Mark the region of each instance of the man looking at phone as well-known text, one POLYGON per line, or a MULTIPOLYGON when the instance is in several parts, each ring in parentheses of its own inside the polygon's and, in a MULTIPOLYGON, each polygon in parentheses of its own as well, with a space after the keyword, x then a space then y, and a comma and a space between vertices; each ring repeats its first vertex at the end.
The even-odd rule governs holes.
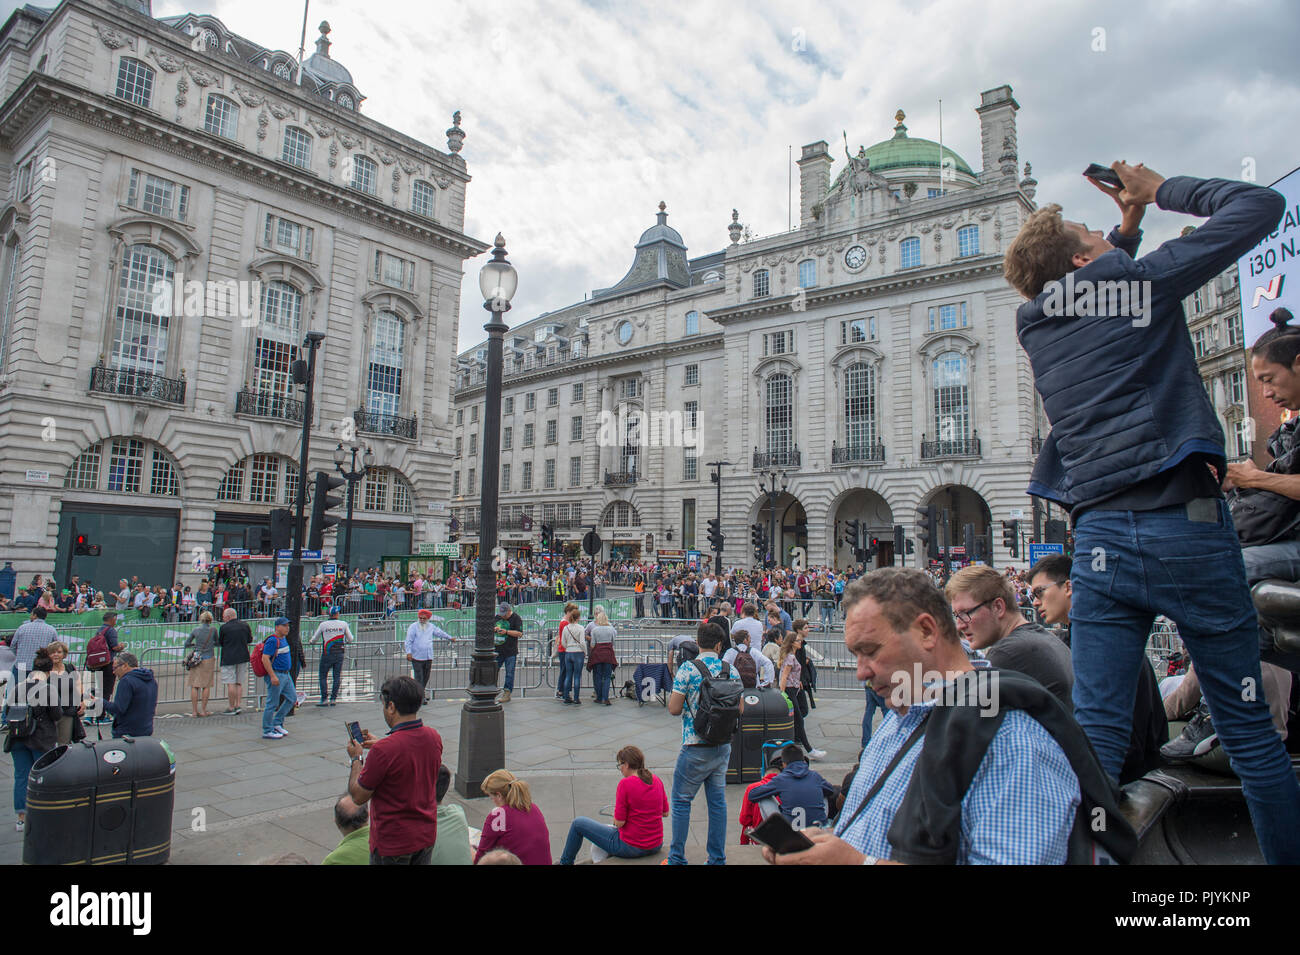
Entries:
POLYGON ((1164 178, 1148 168, 1120 161, 1111 166, 1124 188, 1096 184, 1123 209, 1123 223, 1109 241, 1080 223, 1065 221, 1054 203, 1031 213, 1008 250, 1003 267, 1008 282, 1030 300, 1017 311, 1017 330, 1052 429, 1037 459, 1028 492, 1069 508, 1076 532, 1071 579, 1075 715, 1109 774, 1118 778, 1130 737, 1136 687, 1147 636, 1157 613, 1173 618, 1195 664, 1222 745, 1239 779, 1267 863, 1300 863, 1300 786, 1260 694, 1242 694, 1243 686, 1261 686, 1258 632, 1238 538, 1217 478, 1225 474, 1224 435, 1205 392, 1182 310, 1182 300, 1234 262, 1274 228, 1285 207, 1285 197, 1265 187, 1218 179, 1164 178), (1209 219, 1195 230, 1134 261, 1142 209, 1151 204, 1209 219), (1141 319, 1117 307, 1125 297, 1100 294, 1117 286, 1140 291, 1141 319), (1057 309, 1062 286, 1073 288, 1064 310, 1057 309))
POLYGON ((423 699, 423 689, 413 678, 402 676, 387 679, 380 690, 384 720, 391 729, 382 739, 363 729, 361 742, 350 736, 347 747, 351 763, 347 792, 357 806, 370 805, 370 865, 430 865, 437 834, 437 786, 444 743, 435 729, 425 726, 418 715, 423 699))

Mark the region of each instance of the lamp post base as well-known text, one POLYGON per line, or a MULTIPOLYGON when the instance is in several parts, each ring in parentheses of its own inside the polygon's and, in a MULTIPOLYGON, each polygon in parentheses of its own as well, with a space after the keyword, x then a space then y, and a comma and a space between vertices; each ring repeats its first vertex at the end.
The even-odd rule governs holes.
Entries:
MULTIPOLYGON (((505 768, 505 715, 502 706, 494 701, 485 707, 472 696, 462 708, 460 724, 457 770, 454 781, 456 792, 464 798, 479 798, 485 795, 482 790, 482 782, 494 771, 505 768)), ((493 696, 497 688, 492 687, 493 696)))

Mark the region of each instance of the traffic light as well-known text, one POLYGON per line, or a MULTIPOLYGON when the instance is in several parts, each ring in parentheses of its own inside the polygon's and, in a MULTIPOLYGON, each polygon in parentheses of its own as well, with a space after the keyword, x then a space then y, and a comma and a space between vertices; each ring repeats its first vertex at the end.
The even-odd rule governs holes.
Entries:
POLYGON ((719 552, 723 551, 724 536, 720 530, 720 518, 708 519, 708 537, 712 548, 715 552, 719 552))
POLYGON ((846 530, 844 539, 844 543, 848 544, 856 550, 860 545, 860 520, 853 519, 846 521, 846 530))
POLYGON ((251 554, 265 554, 269 552, 271 545, 271 529, 264 525, 245 527, 245 548, 251 554))
POLYGON ((864 560, 873 559, 878 554, 879 548, 879 537, 873 537, 868 540, 868 545, 864 550, 864 560))
POLYGON ((964 544, 966 559, 971 562, 976 559, 976 537, 974 524, 968 523, 964 525, 964 544))
POLYGON ((292 546, 293 528, 293 513, 288 507, 271 510, 270 548, 274 552, 284 549, 288 549, 292 546))
POLYGON ((448 526, 448 542, 453 543, 458 542, 460 538, 460 523, 459 519, 453 516, 449 521, 448 526))
POLYGON ((905 538, 905 528, 901 525, 894 525, 893 531, 894 541, 894 556, 896 565, 901 563, 901 559, 908 550, 905 538))
POLYGON ((1003 545, 1009 550, 1011 557, 1019 557, 1019 520, 1013 520, 1011 521, 1002 521, 1003 537, 1003 545))
POLYGON ((551 526, 543 523, 541 526, 541 546, 543 551, 547 552, 551 551, 553 543, 553 530, 551 526))
POLYGON ((74 541, 73 551, 75 556, 85 556, 98 557, 101 553, 101 546, 97 544, 91 544, 85 534, 77 534, 74 541))
POLYGON ((934 560, 939 558, 938 522, 939 515, 937 507, 933 505, 917 507, 917 539, 925 549, 927 559, 934 560))
POLYGON ((1066 540, 1067 527, 1066 521, 1059 519, 1051 519, 1046 521, 1044 539, 1046 543, 1059 543, 1064 544, 1066 540))
POLYGON ((766 551, 767 537, 766 531, 763 525, 759 523, 751 524, 751 542, 756 551, 761 553, 766 551))
POLYGON ((317 471, 315 478, 310 529, 305 550, 322 550, 324 533, 326 529, 339 523, 339 517, 326 513, 344 502, 342 497, 331 495, 330 491, 345 484, 345 478, 323 471, 317 471))

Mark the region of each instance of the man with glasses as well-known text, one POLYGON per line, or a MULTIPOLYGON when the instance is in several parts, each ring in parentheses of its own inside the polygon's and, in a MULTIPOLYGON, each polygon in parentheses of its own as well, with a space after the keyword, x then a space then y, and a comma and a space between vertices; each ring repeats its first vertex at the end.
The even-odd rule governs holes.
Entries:
POLYGON ((971 565, 954 574, 945 588, 960 633, 991 665, 1000 669, 1017 671, 1033 678, 1060 700, 1067 711, 1072 712, 1071 694, 1073 679, 1070 650, 1060 639, 1041 626, 1027 622, 1017 608, 1014 589, 1008 579, 989 566, 971 565))

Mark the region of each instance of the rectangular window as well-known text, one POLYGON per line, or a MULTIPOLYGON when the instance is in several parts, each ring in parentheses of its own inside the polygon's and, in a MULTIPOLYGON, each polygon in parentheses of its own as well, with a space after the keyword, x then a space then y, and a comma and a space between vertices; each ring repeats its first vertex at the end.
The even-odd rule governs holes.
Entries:
POLYGON ((547 392, 547 407, 552 408, 558 406, 558 398, 559 388, 550 388, 547 392))
POLYGON ((695 335, 699 333, 699 312, 694 310, 686 312, 685 323, 685 334, 689 336, 695 335))
POLYGON ((524 461, 522 467, 522 483, 521 481, 522 490, 529 491, 532 489, 533 477, 533 463, 530 461, 524 461))
POLYGON ((1199 359, 1205 356, 1209 351, 1209 341, 1208 328, 1201 327, 1192 332, 1192 340, 1194 348, 1195 357, 1199 359))
POLYGON ((696 447, 685 447, 684 452, 683 481, 694 481, 698 479, 698 452, 696 447))
POLYGON ((310 166, 312 141, 310 135, 304 130, 294 127, 286 127, 284 135, 282 157, 283 161, 307 170, 310 166))
POLYGON ((581 441, 583 436, 583 420, 581 416, 576 416, 571 418, 570 441, 581 441))
POLYGON ((1192 303, 1194 314, 1199 314, 1204 311, 1205 303, 1205 297, 1204 288, 1196 290, 1193 294, 1192 303))
POLYGON ((470 407, 470 423, 477 423, 479 419, 479 406, 475 405, 470 407))
POLYGON ((694 431, 698 426, 698 401, 686 401, 684 407, 684 420, 683 424, 684 428, 694 431))
POLYGON ((968 321, 966 303, 963 302, 928 308, 928 331, 934 331, 968 327, 968 321))
POLYGON ((640 397, 642 392, 640 379, 634 378, 629 379, 623 379, 620 384, 620 396, 624 399, 628 399, 640 397))
POLYGON ((206 131, 228 139, 236 139, 239 108, 232 100, 219 94, 209 94, 207 102, 204 127, 206 131))
POLYGON ((502 431, 502 450, 511 450, 513 441, 513 426, 505 426, 502 431))
POLYGON ((1251 446, 1250 435, 1252 419, 1244 419, 1237 422, 1234 426, 1236 449, 1236 453, 1238 457, 1249 457, 1251 454, 1251 446))
POLYGON ((469 455, 474 456, 478 454, 478 433, 477 432, 469 434, 469 455))
POLYGON ((418 215, 431 219, 435 218, 434 213, 435 207, 434 190, 428 183, 421 181, 415 181, 412 188, 412 200, 411 211, 418 215))
POLYGON ((17 191, 15 197, 17 200, 22 201, 28 197, 32 191, 32 184, 33 160, 26 163, 20 167, 17 182, 17 191))
POLYGON ((914 237, 910 237, 900 242, 900 268, 904 269, 917 267, 921 266, 921 247, 920 240, 914 237))
POLYGON ((684 382, 685 386, 694 386, 699 384, 699 368, 698 364, 685 365, 684 382))
POLYGON ((404 289, 413 289, 415 266, 414 262, 380 251, 375 252, 374 279, 385 284, 404 289))
POLYGON ((545 462, 544 479, 544 489, 551 490, 555 488, 556 484, 556 463, 555 459, 547 459, 545 462))
POLYGON ((468 493, 472 494, 477 493, 478 490, 476 481, 477 475, 475 467, 468 470, 467 484, 466 487, 468 493))
POLYGON ((1241 345, 1243 340, 1241 320, 1240 315, 1236 313, 1231 313, 1225 318, 1226 334, 1226 344, 1230 347, 1236 347, 1241 345))
POLYGON ((514 406, 515 400, 513 396, 507 396, 504 401, 504 414, 514 414, 514 406))
POLYGON ((530 448, 534 447, 534 426, 531 422, 524 425, 523 442, 522 447, 526 448, 530 448))
POLYGON ((979 225, 969 225, 959 228, 957 232, 958 246, 958 257, 972 256, 979 254, 979 225))
POLYGON ((270 455, 255 455, 252 464, 249 500, 254 503, 275 503, 277 499, 277 490, 279 482, 279 459, 270 455))
POLYGON ((118 97, 142 107, 149 108, 151 103, 154 72, 150 67, 135 59, 124 57, 120 62, 115 93, 118 97))
POLYGON ((506 493, 510 492, 511 466, 509 463, 501 464, 501 476, 500 481, 501 485, 500 490, 506 493))
POLYGON ((791 353, 794 351, 794 335, 793 330, 785 330, 780 332, 768 333, 763 336, 763 356, 791 353))
POLYGON ((535 397, 536 397, 534 392, 530 392, 525 395, 525 411, 534 411, 536 406, 535 397))
POLYGON ((453 496, 460 496, 461 492, 461 474, 458 470, 453 472, 453 496))
POLYGON ((1245 403, 1245 373, 1241 370, 1231 372, 1228 376, 1228 387, 1230 403, 1241 405, 1245 403))
POLYGON ((184 222, 188 215, 189 187, 133 168, 130 179, 127 204, 153 215, 184 222))
POLYGON ((929 187, 927 190, 927 198, 931 199, 939 197, 943 194, 942 190, 934 187, 929 187))
POLYGON ((817 282, 817 276, 816 261, 813 259, 807 259, 800 262, 798 268, 799 288, 811 288, 816 286, 817 282))
POLYGON ((302 258, 310 259, 313 248, 314 229, 304 226, 294 221, 268 213, 265 219, 263 245, 276 251, 302 258))
POLYGON ((545 433, 545 443, 548 445, 557 444, 557 422, 554 418, 546 422, 545 433))
POLYGON ((377 164, 368 157, 354 154, 352 158, 352 174, 351 188, 372 195, 376 195, 377 175, 377 164))
POLYGON ((850 345, 875 340, 875 321, 874 316, 865 317, 843 321, 840 324, 841 333, 840 338, 840 345, 850 345))
POLYGON ((766 297, 769 293, 769 274, 767 270, 763 269, 754 273, 753 280, 753 298, 766 297))
POLYGON ((694 499, 685 499, 682 503, 682 549, 691 550, 695 548, 696 503, 694 499))
POLYGON ((456 416, 456 425, 459 426, 463 425, 464 421, 464 409, 457 409, 456 416))
POLYGON ((570 466, 569 487, 579 487, 582 483, 582 462, 580 457, 570 457, 570 466))
POLYGON ((457 436, 454 440, 454 456, 459 459, 462 456, 463 442, 462 436, 457 436))
POLYGON ((583 383, 575 383, 572 387, 572 394, 571 401, 574 403, 581 402, 584 398, 584 387, 583 383))

